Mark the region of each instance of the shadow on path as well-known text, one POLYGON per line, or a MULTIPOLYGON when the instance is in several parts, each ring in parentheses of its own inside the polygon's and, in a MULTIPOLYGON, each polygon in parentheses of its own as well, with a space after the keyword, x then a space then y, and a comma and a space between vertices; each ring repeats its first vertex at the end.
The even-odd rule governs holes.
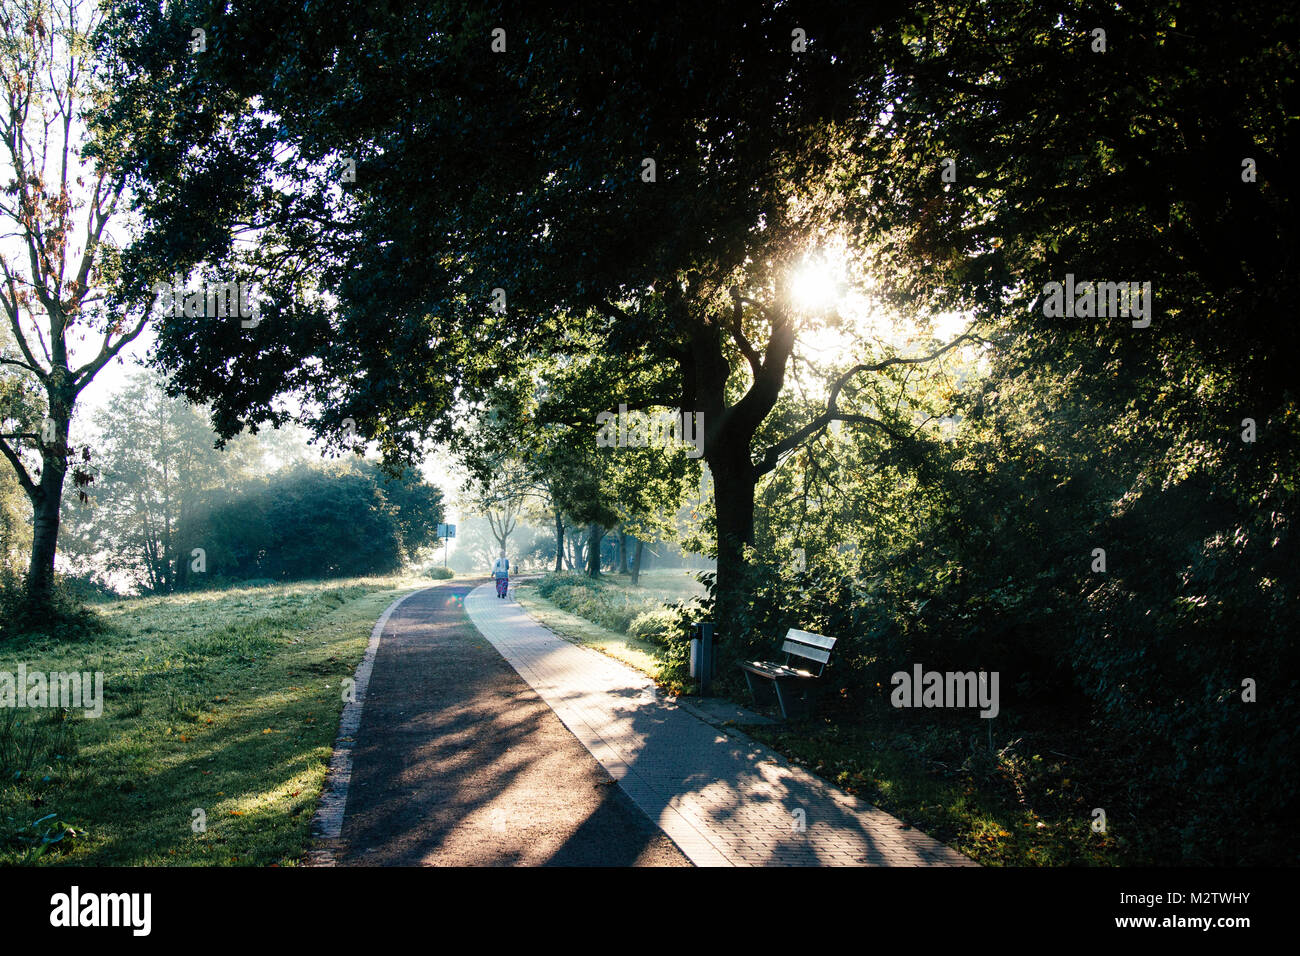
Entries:
POLYGON ((456 585, 416 593, 398 607, 386 625, 375 659, 354 748, 352 775, 336 859, 341 865, 670 865, 685 866, 691 863, 627 795, 520 676, 475 629, 464 613, 463 600, 474 584, 456 585))
POLYGON ((464 599, 471 620, 637 804, 696 865, 795 866, 977 866, 971 859, 794 765, 770 749, 740 733, 721 729, 659 694, 650 678, 610 658, 562 639, 539 624, 514 602, 497 601, 485 585, 464 599))

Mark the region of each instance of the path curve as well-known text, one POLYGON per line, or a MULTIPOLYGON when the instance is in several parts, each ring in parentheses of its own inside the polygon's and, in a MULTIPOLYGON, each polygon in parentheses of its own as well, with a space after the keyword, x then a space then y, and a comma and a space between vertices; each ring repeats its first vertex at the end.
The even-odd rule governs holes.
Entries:
POLYGON ((309 861, 315 865, 564 866, 690 866, 689 861, 613 781, 544 703, 469 622, 462 604, 473 583, 456 583, 418 591, 391 605, 373 632, 371 646, 358 671, 357 708, 345 711, 335 763, 350 763, 350 778, 339 809, 337 794, 323 809, 309 861))
POLYGON ((471 591, 464 604, 472 622, 621 786, 697 865, 816 866, 843 865, 922 866, 977 866, 973 860, 790 763, 774 751, 742 735, 731 736, 656 694, 655 684, 644 675, 600 653, 559 638, 528 615, 515 601, 498 599, 489 584, 471 591))

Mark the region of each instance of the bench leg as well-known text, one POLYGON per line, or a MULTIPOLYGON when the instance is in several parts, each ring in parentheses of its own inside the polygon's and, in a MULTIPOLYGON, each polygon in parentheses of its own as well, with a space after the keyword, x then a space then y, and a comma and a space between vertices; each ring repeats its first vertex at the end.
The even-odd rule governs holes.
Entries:
MULTIPOLYGON (((745 676, 752 700, 756 706, 768 706, 768 700, 765 696, 760 694, 754 679, 755 675, 748 671, 744 671, 745 676)), ((768 678, 764 678, 772 688, 774 693, 774 698, 778 706, 783 706, 778 682, 768 678)))
POLYGON ((805 718, 811 715, 816 708, 818 689, 814 682, 800 681, 783 682, 773 681, 783 717, 787 720, 794 718, 805 718))
POLYGON ((780 681, 773 681, 774 686, 778 702, 783 719, 789 721, 790 715, 787 705, 786 697, 782 689, 782 685, 780 681))

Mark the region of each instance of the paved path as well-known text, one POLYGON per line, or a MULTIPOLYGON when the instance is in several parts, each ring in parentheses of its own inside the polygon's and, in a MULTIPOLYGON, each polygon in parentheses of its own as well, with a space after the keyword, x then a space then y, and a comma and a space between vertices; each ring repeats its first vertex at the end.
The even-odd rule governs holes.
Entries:
POLYGON ((732 737, 668 701, 656 699, 654 682, 617 661, 559 638, 533 620, 512 600, 497 599, 493 586, 485 584, 469 593, 464 606, 475 626, 509 662, 645 813, 698 865, 814 865, 975 866, 972 860, 795 766, 757 742, 732 737))
POLYGON ((469 623, 462 604, 470 585, 456 584, 420 591, 398 604, 376 628, 373 662, 364 686, 358 669, 358 708, 349 724, 347 712, 335 760, 340 771, 319 816, 313 863, 355 865, 668 865, 689 866, 689 861, 614 782, 535 693, 469 623))

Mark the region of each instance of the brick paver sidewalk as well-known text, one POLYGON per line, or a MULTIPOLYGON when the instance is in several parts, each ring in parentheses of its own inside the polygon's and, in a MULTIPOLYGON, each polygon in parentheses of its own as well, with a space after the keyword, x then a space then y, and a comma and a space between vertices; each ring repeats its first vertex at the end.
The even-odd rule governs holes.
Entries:
POLYGON ((755 742, 733 738, 669 701, 657 698, 652 680, 607 656, 559 638, 527 615, 515 601, 498 599, 491 584, 471 591, 464 604, 472 622, 627 792, 696 865, 817 865, 974 866, 974 861, 787 762, 775 752, 755 742))

